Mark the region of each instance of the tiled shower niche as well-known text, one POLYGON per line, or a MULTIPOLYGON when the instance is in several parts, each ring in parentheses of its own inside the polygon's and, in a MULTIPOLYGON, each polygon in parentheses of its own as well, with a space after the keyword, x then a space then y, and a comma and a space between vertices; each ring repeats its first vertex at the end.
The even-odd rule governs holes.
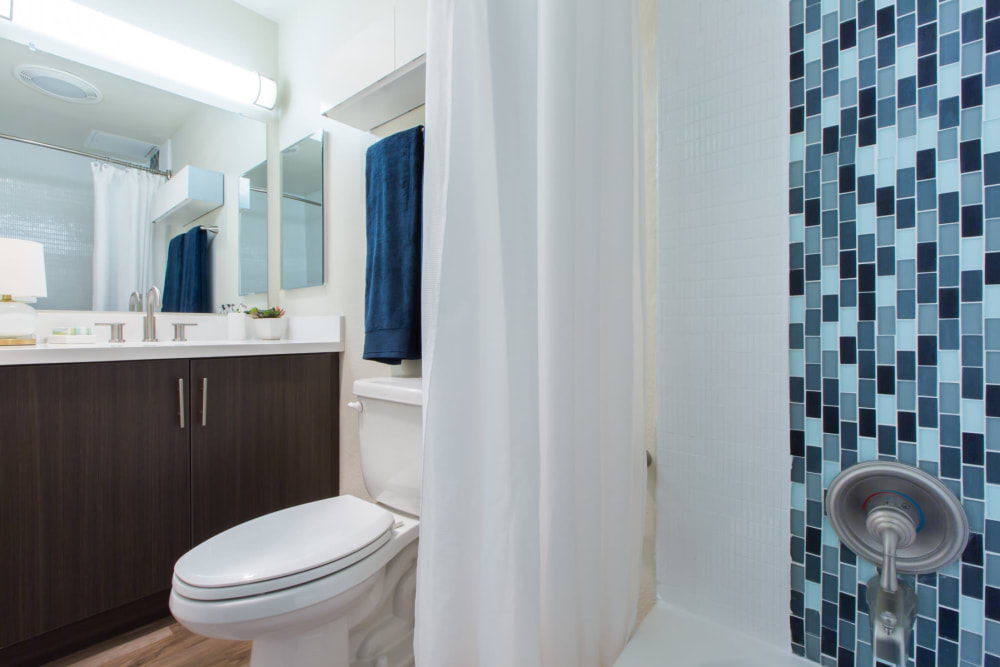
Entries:
POLYGON ((940 573, 908 578, 918 594, 919 612, 908 664, 919 667, 1000 666, 1000 0, 790 0, 790 375, 792 480, 791 517, 791 631, 793 651, 823 665, 873 666, 864 586, 876 569, 840 545, 823 512, 824 491, 837 473, 859 461, 883 459, 913 464, 938 477, 963 501, 973 533, 963 558, 940 573))

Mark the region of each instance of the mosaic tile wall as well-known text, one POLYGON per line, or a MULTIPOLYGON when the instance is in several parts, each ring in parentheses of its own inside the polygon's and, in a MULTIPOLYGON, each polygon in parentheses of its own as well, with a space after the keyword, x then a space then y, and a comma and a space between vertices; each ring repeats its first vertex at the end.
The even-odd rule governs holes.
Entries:
POLYGON ((939 574, 908 578, 918 592, 919 611, 909 664, 919 666, 1000 666, 1000 0, 790 0, 790 371, 792 482, 791 532, 792 592, 790 620, 793 651, 825 665, 873 665, 864 585, 876 569, 840 546, 822 511, 823 491, 838 472, 859 461, 883 459, 913 464, 938 477, 962 500, 974 532, 963 558, 939 574))

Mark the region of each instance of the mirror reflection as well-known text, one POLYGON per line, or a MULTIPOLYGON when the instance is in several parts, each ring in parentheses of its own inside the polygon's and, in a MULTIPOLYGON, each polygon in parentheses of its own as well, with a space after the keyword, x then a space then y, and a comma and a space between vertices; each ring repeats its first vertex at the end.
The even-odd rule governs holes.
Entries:
POLYGON ((281 214, 282 290, 322 285, 324 281, 323 217, 323 157, 324 133, 320 131, 281 151, 282 188, 281 214))
POLYGON ((239 256, 240 296, 259 294, 266 294, 267 290, 268 229, 267 224, 267 161, 263 161, 242 175, 240 186, 241 207, 240 214, 239 256))
MULTIPOLYGON (((123 311, 154 286, 163 293, 164 310, 216 312, 220 304, 236 302, 243 289, 239 265, 241 218, 239 190, 241 176, 266 158, 266 125, 261 122, 0 38, 0 71, 14 74, 0 77, 0 100, 0 237, 39 241, 44 247, 49 296, 37 300, 38 309, 104 310, 123 311)), ((263 275, 264 287, 251 281, 255 293, 266 293, 266 225, 264 221, 264 253, 251 253, 255 275, 263 275)), ((252 238, 261 225, 247 224, 252 238)))

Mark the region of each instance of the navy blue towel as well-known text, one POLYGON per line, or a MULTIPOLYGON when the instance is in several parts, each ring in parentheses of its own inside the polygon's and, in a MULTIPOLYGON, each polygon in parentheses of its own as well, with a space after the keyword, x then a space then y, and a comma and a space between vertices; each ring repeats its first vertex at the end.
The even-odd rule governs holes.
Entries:
POLYGON ((421 126, 388 137, 370 147, 367 152, 366 178, 367 192, 367 244, 364 358, 388 364, 399 364, 402 359, 419 359, 421 355, 420 323, 422 230, 423 130, 421 126))
POLYGON ((210 313, 211 309, 210 291, 208 286, 207 243, 207 232, 199 227, 194 227, 186 232, 171 239, 168 249, 168 256, 163 295, 162 311, 168 312, 210 313))
POLYGON ((181 234, 171 239, 168 247, 167 262, 162 299, 162 312, 181 312, 182 273, 185 235, 181 234))

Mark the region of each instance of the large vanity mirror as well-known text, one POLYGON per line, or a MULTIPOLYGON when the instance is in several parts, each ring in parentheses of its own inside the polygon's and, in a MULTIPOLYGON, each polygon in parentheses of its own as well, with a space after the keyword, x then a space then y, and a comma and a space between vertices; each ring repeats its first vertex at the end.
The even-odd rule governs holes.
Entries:
POLYGON ((322 285, 324 281, 324 241, 323 172, 324 132, 319 131, 281 150, 282 195, 281 204, 281 260, 282 290, 322 285))
POLYGON ((217 312, 222 304, 237 303, 266 306, 267 280, 266 131, 265 123, 4 39, 0 43, 0 236, 43 243, 48 295, 34 304, 39 309, 129 311, 131 294, 145 295, 154 285, 162 292, 163 311, 217 312), (259 189, 241 193, 242 177, 254 181, 259 170, 266 173, 259 189))

